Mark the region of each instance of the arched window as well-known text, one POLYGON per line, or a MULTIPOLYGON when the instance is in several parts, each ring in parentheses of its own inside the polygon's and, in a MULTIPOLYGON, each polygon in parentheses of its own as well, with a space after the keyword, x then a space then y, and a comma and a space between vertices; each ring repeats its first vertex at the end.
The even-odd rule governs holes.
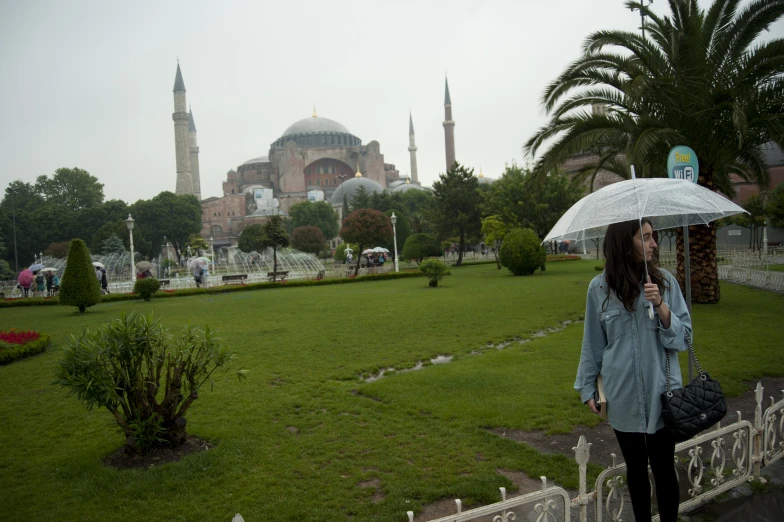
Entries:
POLYGON ((223 231, 221 226, 217 225, 213 225, 211 228, 211 235, 214 236, 218 236, 223 234, 223 231))

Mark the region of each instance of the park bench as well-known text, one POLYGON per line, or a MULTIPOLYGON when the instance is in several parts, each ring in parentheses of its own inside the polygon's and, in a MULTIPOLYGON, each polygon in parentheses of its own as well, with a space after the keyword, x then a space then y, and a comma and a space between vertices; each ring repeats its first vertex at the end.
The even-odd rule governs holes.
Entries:
POLYGON ((165 288, 170 286, 170 279, 161 279, 159 280, 160 286, 161 288, 165 288))
POLYGON ((223 284, 238 284, 236 283, 243 284, 248 278, 247 274, 234 274, 232 275, 226 275, 222 276, 222 280, 223 284))
POLYGON ((267 277, 270 282, 278 280, 284 280, 286 279, 289 272, 290 271, 280 271, 276 272, 269 272, 267 273, 267 277))

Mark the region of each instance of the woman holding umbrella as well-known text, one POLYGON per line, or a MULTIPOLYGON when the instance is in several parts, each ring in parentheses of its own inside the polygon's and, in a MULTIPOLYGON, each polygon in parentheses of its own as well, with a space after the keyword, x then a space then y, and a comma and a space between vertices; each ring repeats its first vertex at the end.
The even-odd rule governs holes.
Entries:
POLYGON ((651 520, 648 463, 653 471, 661 522, 675 522, 678 516, 679 490, 674 464, 675 438, 663 424, 660 397, 665 388, 666 359, 672 352, 673 388, 682 388, 677 352, 687 349, 686 334, 691 335, 691 321, 687 307, 677 282, 670 273, 656 266, 654 252, 657 246, 653 238, 650 220, 645 218, 608 225, 604 240, 605 271, 591 281, 588 291, 581 358, 575 385, 583 401, 593 413, 600 414, 595 396, 597 377, 601 374, 607 401, 607 413, 627 465, 627 480, 635 518, 638 522, 651 520), (654 320, 650 319, 647 312, 649 305, 655 310, 654 320))
POLYGON ((28 297, 30 288, 33 281, 33 273, 28 268, 23 269, 18 276, 17 280, 24 293, 24 297, 28 297))

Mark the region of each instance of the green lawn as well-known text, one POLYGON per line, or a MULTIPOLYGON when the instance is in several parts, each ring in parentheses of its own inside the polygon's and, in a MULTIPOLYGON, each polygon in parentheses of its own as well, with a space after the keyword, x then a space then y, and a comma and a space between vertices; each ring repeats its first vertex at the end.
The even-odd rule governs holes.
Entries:
MULTIPOLYGON (((543 454, 488 433, 487 427, 503 427, 568 432, 576 423, 595 423, 572 389, 580 349, 581 325, 498 352, 486 344, 533 333, 582 316, 587 283, 595 276, 594 261, 551 263, 546 272, 518 279, 487 265, 458 268, 434 290, 421 278, 356 284, 246 292, 99 305, 81 316, 62 306, 0 309, 0 328, 37 329, 51 334, 54 346, 41 355, 0 368, 0 506, 8 520, 228 520, 238 511, 249 521, 334 520, 405 521, 405 512, 440 498, 462 498, 465 503, 497 501, 497 486, 512 487, 497 469, 521 470, 533 477, 543 475, 567 487, 576 487, 576 466, 570 458, 543 454), (216 377, 214 391, 205 390, 188 413, 189 433, 217 443, 213 450, 145 471, 114 471, 100 462, 123 443, 106 411, 88 411, 51 382, 62 339, 84 327, 94 328, 125 310, 152 311, 174 330, 189 322, 217 326, 225 343, 237 353, 238 366, 250 370, 246 382, 227 374, 216 377), (390 366, 405 368, 443 353, 455 356, 455 361, 364 383, 358 377, 390 366), (357 487, 369 479, 378 479, 379 489, 357 487)), ((740 393, 746 381, 765 375, 784 375, 779 325, 784 309, 783 296, 724 283, 721 304, 695 308, 696 345, 702 363, 729 393, 740 393)))

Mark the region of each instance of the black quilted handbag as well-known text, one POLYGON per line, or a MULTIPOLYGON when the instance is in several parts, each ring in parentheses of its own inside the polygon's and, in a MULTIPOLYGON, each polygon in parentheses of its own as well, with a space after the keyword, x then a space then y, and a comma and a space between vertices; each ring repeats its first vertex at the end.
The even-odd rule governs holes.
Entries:
POLYGON ((666 391, 661 395, 663 420, 667 428, 673 433, 676 443, 688 440, 722 420, 727 412, 726 402, 719 382, 711 378, 708 373, 703 371, 694 352, 691 339, 687 331, 686 337, 689 347, 689 355, 693 358, 698 374, 685 388, 672 390, 670 382, 670 354, 667 350, 666 365, 666 391))

